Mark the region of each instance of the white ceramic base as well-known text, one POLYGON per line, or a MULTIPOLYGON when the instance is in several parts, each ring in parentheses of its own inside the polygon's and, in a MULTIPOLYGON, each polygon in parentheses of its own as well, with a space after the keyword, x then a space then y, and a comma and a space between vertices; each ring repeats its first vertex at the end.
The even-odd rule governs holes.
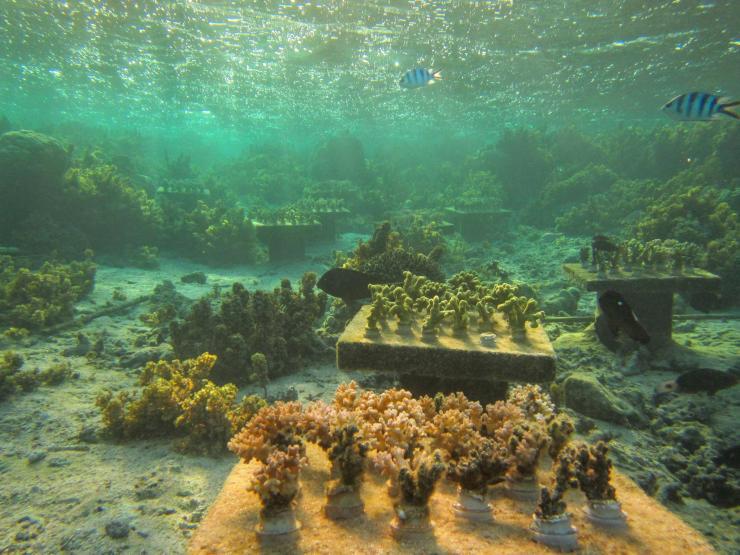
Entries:
POLYGON ((575 551, 578 547, 578 543, 576 530, 571 524, 570 517, 566 514, 549 519, 541 519, 533 515, 533 523, 531 527, 534 541, 562 551, 575 551))
POLYGON ((392 536, 397 539, 401 539, 405 537, 430 533, 433 527, 429 515, 428 507, 417 507, 413 506, 404 508, 398 507, 395 509, 396 515, 390 525, 390 531, 392 536))
POLYGON ((292 510, 286 510, 268 517, 261 517, 260 521, 255 528, 256 535, 261 538, 270 538, 283 537, 288 538, 299 531, 301 527, 301 523, 296 519, 294 511, 292 510))
POLYGON ((525 502, 534 502, 538 501, 540 494, 540 484, 533 478, 529 478, 522 480, 516 480, 507 477, 506 482, 506 492, 508 497, 515 500, 525 502))
POLYGON ((584 511, 585 515, 592 522, 604 526, 616 528, 627 527, 627 514, 621 508, 621 504, 617 501, 589 501, 584 511))
POLYGON ((324 508, 324 512, 327 517, 333 520, 340 520, 358 517, 364 513, 364 504, 357 491, 347 491, 332 495, 327 497, 327 502, 324 508))
POLYGON ((457 517, 472 521, 481 522, 493 522, 492 506, 486 502, 484 496, 472 492, 458 487, 458 497, 453 506, 453 511, 457 517))

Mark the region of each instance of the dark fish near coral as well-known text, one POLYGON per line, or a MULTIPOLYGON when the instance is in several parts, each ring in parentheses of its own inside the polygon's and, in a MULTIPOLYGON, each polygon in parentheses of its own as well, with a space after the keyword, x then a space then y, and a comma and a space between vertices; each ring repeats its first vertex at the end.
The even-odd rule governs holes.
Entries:
POLYGON ((706 121, 716 119, 721 119, 722 115, 728 116, 735 119, 740 119, 740 116, 730 108, 740 105, 740 101, 730 101, 726 98, 712 94, 703 92, 692 92, 677 96, 665 104, 661 109, 663 111, 672 118, 684 121, 706 121))
POLYGON ((406 72, 399 82, 401 87, 409 89, 420 88, 431 84, 440 79, 441 79, 440 70, 435 71, 422 68, 416 68, 406 72))
POLYGON ((370 297, 369 284, 382 283, 382 281, 368 274, 356 270, 341 268, 332 268, 321 276, 317 283, 317 287, 329 295, 343 299, 345 302, 349 302, 370 297))
POLYGON ((649 334, 647 332, 637 319, 633 311, 621 294, 613 290, 609 290, 600 295, 598 299, 599 306, 609 329, 612 334, 617 335, 620 331, 632 339, 643 344, 647 344, 650 340, 649 334))
POLYGON ((731 387, 737 384, 738 378, 731 373, 709 368, 700 368, 688 371, 680 375, 674 380, 667 381, 657 386, 656 393, 688 393, 692 394, 701 392, 705 392, 713 396, 717 391, 731 387))

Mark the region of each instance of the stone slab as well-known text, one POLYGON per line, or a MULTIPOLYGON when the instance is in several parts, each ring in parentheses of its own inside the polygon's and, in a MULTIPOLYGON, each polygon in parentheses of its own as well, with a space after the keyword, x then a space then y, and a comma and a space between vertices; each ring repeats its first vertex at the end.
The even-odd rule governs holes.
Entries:
MULTIPOLYGON (((188 553, 192 555, 235 555, 259 553, 292 554, 300 553, 365 555, 414 553, 459 554, 551 554, 556 552, 532 541, 529 529, 532 519, 533 505, 509 500, 498 485, 491 490, 491 502, 494 508, 494 521, 490 523, 462 522, 455 517, 453 507, 456 497, 454 485, 443 481, 437 488, 430 501, 432 531, 409 540, 397 541, 389 535, 389 525, 393 517, 393 510, 382 479, 366 476, 361 495, 365 505, 365 514, 357 519, 334 522, 323 515, 324 485, 329 476, 329 461, 317 446, 308 445, 310 466, 302 472, 302 492, 297 502, 297 516, 303 526, 294 542, 260 544, 253 530, 259 519, 259 503, 256 494, 247 492, 246 488, 257 465, 238 463, 228 477, 222 490, 189 543, 188 553)), ((612 477, 619 499, 628 517, 628 527, 622 531, 604 529, 588 521, 583 513, 584 497, 578 491, 569 492, 566 498, 581 548, 579 553, 600 554, 619 554, 704 555, 716 552, 702 535, 647 495, 631 480, 617 471, 612 477)))
POLYGON ((555 376, 555 353, 543 327, 527 328, 524 337, 517 339, 512 338, 502 315, 496 313, 493 331, 497 335, 496 346, 492 348, 481 345, 480 333, 474 324, 465 334, 457 335, 446 324, 433 341, 422 340, 421 323, 414 321, 407 332, 397 333, 398 323, 389 319, 387 325, 376 337, 365 336, 365 328, 370 306, 364 306, 349 323, 337 342, 337 367, 343 370, 366 370, 389 371, 418 376, 450 377, 505 382, 543 383, 552 381, 555 376))

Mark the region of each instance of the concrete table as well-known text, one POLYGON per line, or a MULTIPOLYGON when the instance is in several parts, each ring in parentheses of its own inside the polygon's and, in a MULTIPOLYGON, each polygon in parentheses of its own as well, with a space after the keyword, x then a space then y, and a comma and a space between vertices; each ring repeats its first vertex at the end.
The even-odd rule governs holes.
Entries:
MULTIPOLYGON (((680 272, 661 271, 642 268, 631 271, 620 269, 599 273, 595 270, 577 263, 563 264, 564 272, 580 286, 599 295, 609 289, 621 293, 651 338, 648 347, 653 350, 671 344, 672 329, 673 295, 677 292, 716 291, 720 286, 720 277, 699 268, 688 268, 680 272)), ((600 339, 609 347, 613 339, 598 315, 596 325, 600 339)))
POLYGON ((321 226, 318 222, 299 224, 266 224, 258 222, 254 222, 257 238, 267 245, 270 262, 287 262, 305 259, 306 240, 320 230, 321 226))
POLYGON ((472 241, 478 241, 487 240, 492 238, 491 234, 495 231, 504 228, 509 220, 511 215, 511 211, 500 209, 470 208, 461 209, 450 207, 445 210, 447 216, 456 227, 458 232, 467 240, 472 241))
MULTIPOLYGON (((473 323, 463 334, 455 333, 446 323, 438 334, 430 339, 421 335, 421 321, 413 322, 409 328, 399 333, 397 320, 391 318, 379 333, 368 337, 364 331, 371 306, 364 306, 349 323, 337 342, 337 367, 343 370, 376 370, 396 373, 402 385, 416 394, 433 394, 439 391, 462 391, 472 398, 486 403, 504 397, 509 382, 548 383, 555 378, 555 353, 543 327, 528 328, 521 338, 512 338, 502 314, 495 314, 493 330, 496 335, 495 347, 481 345, 481 333, 473 323)), ((471 312, 471 322, 476 321, 471 312)))
MULTIPOLYGON (((490 501, 494 508, 494 522, 460 522, 452 510, 457 497, 455 485, 443 479, 437 486, 429 504, 433 530, 402 541, 395 541, 389 532, 389 525, 394 516, 392 501, 388 496, 386 480, 366 473, 361 493, 365 508, 364 516, 344 521, 331 521, 323 513, 325 483, 330 477, 330 466, 326 456, 316 445, 307 444, 309 466, 301 472, 301 494, 296 503, 296 514, 303 527, 297 536, 281 543, 259 542, 254 531, 259 519, 260 505, 256 494, 247 491, 247 487, 258 464, 237 463, 219 495, 189 542, 187 552, 191 555, 230 555, 264 553, 297 554, 351 554, 468 553, 553 555, 557 551, 532 541, 530 529, 534 504, 509 500, 500 484, 490 490, 490 501)), ((703 536, 644 492, 638 485, 620 472, 612 470, 612 480, 618 498, 628 516, 628 526, 623 530, 611 530, 592 523, 584 515, 585 498, 579 491, 567 491, 566 499, 583 553, 595 554, 618 553, 622 554, 709 555, 716 552, 703 536)), ((546 484, 550 476, 542 471, 540 481, 546 484)))
POLYGON ((339 219, 347 216, 350 212, 347 208, 335 208, 337 209, 316 210, 309 213, 320 223, 320 227, 315 236, 319 241, 333 242, 336 238, 337 234, 337 223, 339 219))

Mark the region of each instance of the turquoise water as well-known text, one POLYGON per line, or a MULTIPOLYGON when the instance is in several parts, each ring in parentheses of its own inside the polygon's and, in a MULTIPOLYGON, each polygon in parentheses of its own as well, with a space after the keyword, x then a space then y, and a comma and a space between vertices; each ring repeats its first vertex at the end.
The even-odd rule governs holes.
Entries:
MULTIPOLYGON (((513 394, 537 416, 526 425, 550 438, 552 418, 572 419, 577 441, 607 442, 614 467, 700 532, 721 553, 738 553, 740 374, 740 121, 725 113, 708 122, 674 121, 660 108, 676 96, 698 91, 740 100, 740 6, 736 0, 265 1, 0 0, 0 552, 48 553, 185 552, 237 459, 226 445, 262 401, 332 402, 336 389, 355 379, 364 390, 411 389, 416 397, 460 391, 483 404, 508 397, 523 372, 543 387, 513 394), (516 349, 519 341, 545 358, 465 367, 468 351, 516 349), (347 368, 336 344, 347 329, 392 351, 362 351, 347 368), (462 344, 459 358, 398 356, 394 346, 415 341, 418 346, 462 344), (408 70, 440 70, 441 80, 411 90, 400 85, 408 70), (370 283, 375 323, 366 314, 370 283), (197 403, 212 399, 213 414, 197 403), (371 370, 355 369, 374 356, 371 370)), ((534 465, 544 486, 552 480, 543 442, 534 465)), ((510 472, 517 444, 501 443, 510 472)), ((511 526, 511 534, 529 541, 525 527, 511 526)))
POLYGON ((3 113, 32 125, 68 121, 117 129, 132 128, 168 137, 186 134, 227 148, 268 136, 299 144, 320 135, 348 128, 371 143, 407 139, 424 142, 453 136, 489 140, 506 127, 520 125, 553 126, 568 124, 604 130, 623 123, 647 125, 662 121, 658 108, 675 95, 695 89, 738 94, 739 15, 733 1, 612 1, 348 2, 69 2, 12 0, 0 6, 0 91, 3 113), (443 83, 411 95, 396 86, 402 73, 416 66, 442 69, 443 83))

